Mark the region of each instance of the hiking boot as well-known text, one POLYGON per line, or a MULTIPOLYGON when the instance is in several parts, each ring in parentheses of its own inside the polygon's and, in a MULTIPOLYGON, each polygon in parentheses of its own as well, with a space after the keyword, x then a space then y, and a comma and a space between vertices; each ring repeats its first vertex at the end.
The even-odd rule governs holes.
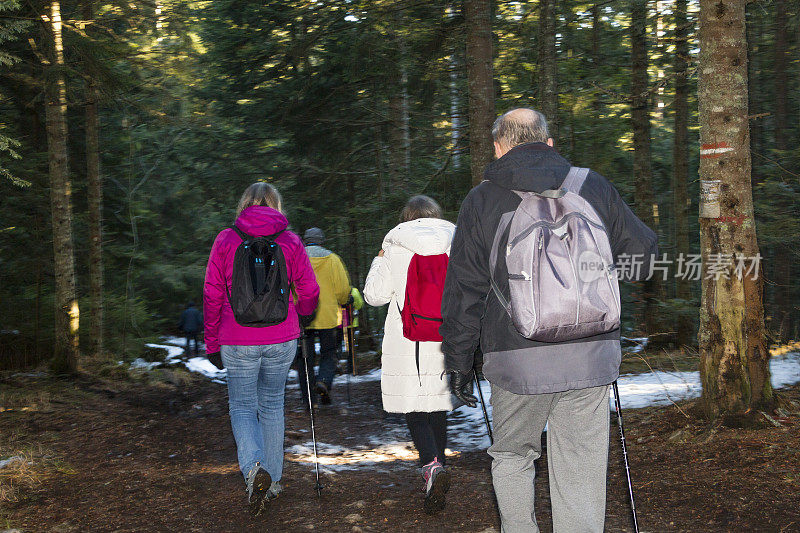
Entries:
POLYGON ((445 497, 450 487, 450 475, 448 471, 444 469, 443 465, 436 459, 423 467, 423 477, 426 483, 425 489, 426 493, 424 501, 424 511, 428 514, 435 514, 443 510, 445 506, 445 497))
POLYGON ((283 490, 281 484, 277 481, 273 481, 271 485, 267 494, 267 498, 270 500, 277 498, 283 490))
POLYGON ((248 497, 248 504, 251 515, 256 516, 260 515, 265 509, 268 498, 268 493, 272 483, 271 477, 267 471, 262 468, 258 461, 250 471, 246 477, 246 482, 248 497))
POLYGON ((319 395, 320 401, 323 405, 330 405, 332 402, 329 389, 327 385, 323 382, 317 380, 315 387, 316 391, 319 395))

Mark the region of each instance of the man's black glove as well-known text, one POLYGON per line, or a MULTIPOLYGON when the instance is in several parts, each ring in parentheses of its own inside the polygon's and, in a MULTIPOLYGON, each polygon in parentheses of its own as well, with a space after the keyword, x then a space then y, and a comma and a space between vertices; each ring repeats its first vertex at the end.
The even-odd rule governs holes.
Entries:
POLYGON ((483 375, 483 371, 482 371, 484 360, 482 351, 479 346, 474 353, 473 362, 473 369, 480 379, 483 375))
POLYGON ((346 302, 345 306, 353 305, 354 303, 354 298, 352 294, 353 293, 351 293, 348 298, 347 302, 346 302))
POLYGON ((316 315, 313 314, 309 315, 299 315, 299 322, 302 328, 305 329, 313 322, 315 316, 316 315))
POLYGON ((221 353, 222 352, 218 351, 210 354, 207 354, 207 358, 214 366, 220 370, 222 370, 225 368, 222 361, 221 357, 221 353))
POLYGON ((478 400, 472 393, 472 382, 474 378, 474 374, 472 370, 466 373, 460 371, 452 370, 447 373, 450 375, 450 386, 452 394, 463 403, 470 407, 476 407, 478 400))

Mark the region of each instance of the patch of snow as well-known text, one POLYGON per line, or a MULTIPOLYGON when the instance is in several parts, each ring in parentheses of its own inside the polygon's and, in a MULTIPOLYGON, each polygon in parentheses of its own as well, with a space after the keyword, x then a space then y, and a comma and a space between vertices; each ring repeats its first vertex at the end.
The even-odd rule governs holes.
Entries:
POLYGON ((21 456, 12 456, 12 457, 5 459, 0 460, 0 469, 2 469, 16 462, 26 462, 25 458, 21 456))
MULTIPOLYGON (((367 467, 377 471, 400 468, 415 468, 418 456, 409 439, 408 431, 403 423, 392 426, 383 426, 381 433, 362 438, 363 444, 347 447, 319 442, 317 450, 321 470, 333 473, 367 467)), ((697 397, 701 392, 698 372, 659 372, 634 375, 622 375, 618 381, 622 405, 626 408, 635 408, 653 405, 666 405, 673 401, 697 397)), ((448 414, 448 442, 454 451, 448 450, 447 454, 451 455, 462 451, 485 450, 490 444, 481 406, 473 409, 463 406, 448 414)), ((773 387, 780 388, 800 381, 800 353, 793 353, 771 359, 770 364, 773 387)), ((289 447, 286 451, 288 460, 307 464, 312 468, 314 463, 313 445, 311 441, 289 447)), ((490 384, 484 380, 480 383, 490 420, 492 416, 490 384)), ((365 374, 364 381, 380 380, 380 370, 376 369, 365 374)), ((609 386, 610 411, 614 410, 612 390, 609 386)), ((347 379, 344 375, 336 379, 347 379)))
MULTIPOLYGON (((702 391, 698 372, 657 372, 621 375, 618 381, 621 402, 623 409, 665 405, 682 400, 699 397, 702 391)), ((480 404, 475 408, 461 407, 451 412, 448 418, 448 442, 455 448, 461 450, 486 449, 490 444, 480 404)), ((800 382, 800 353, 790 353, 770 359, 771 384, 777 389, 800 382)), ((481 386, 490 420, 492 419, 491 390, 488 382, 482 381, 481 386)), ((613 388, 609 386, 609 410, 614 411, 613 388)))
POLYGON ((145 347, 162 349, 166 350, 168 354, 165 360, 165 362, 169 363, 174 362, 182 356, 184 351, 183 348, 175 346, 149 343, 145 345, 145 347))
POLYGON ((639 353, 645 349, 649 341, 648 337, 630 337, 621 336, 620 340, 623 345, 626 343, 634 345, 623 349, 627 353, 639 353))
MULTIPOLYGON (((635 375, 629 374, 620 376, 618 380, 618 386, 620 390, 620 400, 623 408, 637 408, 655 405, 666 405, 677 401, 699 397, 702 391, 699 372, 668 372, 657 371, 635 375)), ((771 382, 774 388, 780 388, 797 383, 800 379, 800 353, 795 352, 771 358, 770 362, 771 382)), ((613 411, 613 389, 609 399, 613 411)))
POLYGON ((211 379, 220 379, 227 376, 227 370, 220 370, 215 366, 205 357, 194 357, 183 363, 189 371, 199 373, 211 379))
MULTIPOLYGON (((350 384, 358 384, 362 383, 380 381, 381 377, 381 368, 376 368, 357 376, 349 375, 350 384)), ((287 379, 287 390, 299 390, 300 385, 298 381, 300 376, 295 369, 290 369, 287 379)), ((343 374, 334 376, 333 385, 347 386, 348 375, 343 374)), ((319 367, 315 366, 313 371, 317 374, 319 367)), ((303 383, 304 388, 307 385, 303 383)))
MULTIPOLYGON (((321 471, 334 472, 359 469, 366 467, 381 470, 380 466, 384 463, 395 463, 399 461, 416 461, 418 456, 411 442, 395 442, 383 442, 373 446, 361 446, 349 448, 322 442, 317 442, 317 454, 321 471)), ((308 463, 313 466, 314 461, 313 442, 309 441, 286 449, 287 459, 294 462, 308 463)), ((386 466, 395 469, 397 465, 386 466)), ((416 465, 406 465, 411 468, 416 465)))
MULTIPOLYGON (((353 384, 380 381, 381 379, 381 370, 379 367, 364 373, 360 373, 354 376, 350 374, 350 383, 353 384)), ((334 377, 334 384, 346 384, 348 376, 343 374, 334 377)))
POLYGON ((137 358, 137 359, 133 361, 130 365, 131 368, 136 369, 141 369, 150 370, 155 367, 162 364, 158 362, 149 362, 141 358, 137 358))

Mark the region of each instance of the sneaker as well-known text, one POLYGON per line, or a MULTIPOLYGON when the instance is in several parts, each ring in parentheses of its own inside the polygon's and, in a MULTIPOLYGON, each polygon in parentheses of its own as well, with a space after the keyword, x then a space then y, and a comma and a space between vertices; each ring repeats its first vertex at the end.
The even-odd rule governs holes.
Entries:
POLYGON ((443 510, 445 506, 445 497, 450 487, 450 475, 448 471, 444 469, 443 465, 436 459, 423 467, 423 477, 426 483, 425 488, 426 495, 424 501, 424 511, 428 514, 435 514, 443 510))
POLYGON ((246 482, 248 497, 248 504, 251 515, 256 516, 260 515, 265 509, 265 505, 268 500, 268 492, 272 485, 272 481, 268 472, 262 468, 258 461, 250 471, 246 477, 246 482))
POLYGON ((329 389, 325 383, 321 381, 317 381, 315 387, 316 391, 320 398, 320 402, 324 405, 330 405, 332 402, 329 389))
POLYGON ((277 498, 283 490, 281 484, 277 481, 273 481, 268 491, 267 498, 271 500, 277 498))

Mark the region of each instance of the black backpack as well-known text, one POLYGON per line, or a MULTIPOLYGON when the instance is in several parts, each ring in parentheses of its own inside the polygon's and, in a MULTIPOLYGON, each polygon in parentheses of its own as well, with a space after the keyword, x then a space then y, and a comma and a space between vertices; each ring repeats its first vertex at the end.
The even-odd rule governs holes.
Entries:
POLYGON ((275 241, 282 231, 272 235, 254 237, 247 234, 234 225, 232 228, 243 240, 236 250, 234 258, 229 299, 235 319, 240 325, 250 327, 266 327, 281 323, 287 319, 290 295, 285 257, 281 248, 275 241))

